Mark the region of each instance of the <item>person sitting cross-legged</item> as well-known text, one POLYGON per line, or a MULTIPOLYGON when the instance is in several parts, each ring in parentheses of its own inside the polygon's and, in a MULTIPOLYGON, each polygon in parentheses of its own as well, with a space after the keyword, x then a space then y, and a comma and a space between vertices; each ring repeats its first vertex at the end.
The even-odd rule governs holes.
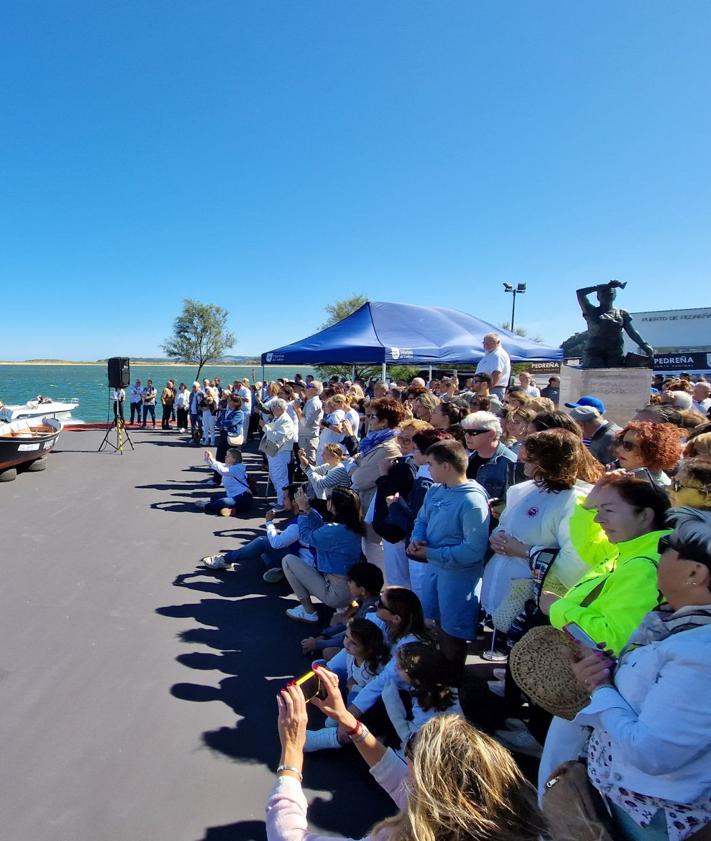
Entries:
POLYGON ((210 500, 200 500, 194 504, 208 514, 218 513, 224 516, 229 516, 233 513, 238 514, 246 513, 250 509, 252 502, 252 494, 248 483, 246 466, 241 463, 241 453, 235 448, 229 448, 226 453, 224 463, 216 460, 208 449, 204 453, 204 460, 212 470, 221 475, 224 490, 223 494, 213 496, 210 500))
POLYGON ((283 489, 285 510, 293 516, 280 531, 274 524, 275 510, 268 510, 265 515, 266 534, 257 537, 238 549, 205 557, 200 562, 209 569, 224 569, 231 565, 258 558, 262 560, 267 568, 263 575, 263 580, 268 583, 277 583, 284 578, 281 564, 284 557, 291 552, 312 567, 315 563, 315 551, 312 547, 300 542, 297 518, 300 511, 294 498, 299 484, 290 484, 283 489))
POLYGON ((287 554, 282 561, 282 567, 287 580, 299 599, 299 605, 286 611, 288 617, 295 620, 310 623, 318 622, 318 615, 312 600, 312 595, 331 608, 343 608, 351 602, 351 595, 347 579, 348 569, 361 558, 361 540, 365 530, 358 495, 351 489, 336 487, 327 501, 327 509, 334 521, 326 523, 318 513, 310 507, 309 500, 301 487, 297 492, 295 498, 301 512, 298 518, 300 540, 316 550, 316 566, 311 566, 294 554, 287 554))

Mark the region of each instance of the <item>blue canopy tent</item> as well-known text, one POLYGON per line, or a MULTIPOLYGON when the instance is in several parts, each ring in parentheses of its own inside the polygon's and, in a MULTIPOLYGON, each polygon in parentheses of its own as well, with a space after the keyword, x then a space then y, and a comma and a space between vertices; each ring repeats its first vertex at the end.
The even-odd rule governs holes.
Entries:
POLYGON ((524 338, 468 314, 452 309, 385 302, 368 302, 349 316, 324 330, 293 343, 261 354, 262 364, 292 364, 296 365, 319 364, 381 364, 384 372, 386 364, 417 364, 426 366, 477 362, 483 356, 482 339, 487 333, 496 332, 502 337, 502 342, 513 362, 548 360, 562 360, 562 350, 524 338))

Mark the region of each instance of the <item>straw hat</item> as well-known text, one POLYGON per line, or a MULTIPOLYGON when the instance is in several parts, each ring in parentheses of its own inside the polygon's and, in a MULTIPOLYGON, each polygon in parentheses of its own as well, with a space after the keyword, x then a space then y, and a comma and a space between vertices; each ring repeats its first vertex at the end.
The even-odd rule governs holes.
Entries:
POLYGON ((517 685, 535 704, 554 715, 570 720, 589 703, 589 695, 577 682, 572 667, 577 655, 575 644, 562 632, 550 626, 541 626, 530 629, 510 652, 509 663, 511 673, 517 685))

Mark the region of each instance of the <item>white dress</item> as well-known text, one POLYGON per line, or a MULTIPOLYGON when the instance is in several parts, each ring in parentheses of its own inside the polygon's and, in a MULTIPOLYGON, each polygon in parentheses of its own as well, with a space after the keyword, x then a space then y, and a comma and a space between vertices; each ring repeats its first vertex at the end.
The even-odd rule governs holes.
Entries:
MULTIPOLYGON (((572 489, 554 493, 539 487, 531 480, 509 487, 506 499, 506 507, 494 532, 504 531, 524 544, 549 548, 561 548, 551 572, 567 589, 576 583, 590 568, 581 558, 571 543, 569 527, 570 519, 579 498, 587 496, 592 486, 579 480, 572 489)), ((524 558, 495 554, 484 567, 481 602, 490 615, 497 609, 508 595, 514 580, 532 577, 528 558, 524 558)))

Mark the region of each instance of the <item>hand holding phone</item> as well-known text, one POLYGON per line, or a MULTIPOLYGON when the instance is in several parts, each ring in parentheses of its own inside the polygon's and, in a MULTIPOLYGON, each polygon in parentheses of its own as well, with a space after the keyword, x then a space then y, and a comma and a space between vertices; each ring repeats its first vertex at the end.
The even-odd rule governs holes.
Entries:
POLYGON ((593 651, 599 650, 597 642, 575 623, 571 622, 563 626, 562 630, 570 639, 593 651))

